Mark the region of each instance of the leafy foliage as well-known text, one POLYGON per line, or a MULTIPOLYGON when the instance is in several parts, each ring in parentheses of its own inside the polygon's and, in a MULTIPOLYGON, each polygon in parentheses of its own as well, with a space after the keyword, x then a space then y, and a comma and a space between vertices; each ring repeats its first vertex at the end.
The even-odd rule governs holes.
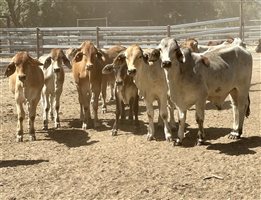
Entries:
MULTIPOLYGON (((183 0, 114 0, 45 0, 2 0, 0 7, 0 14, 9 16, 14 27, 61 26, 76 26, 76 20, 79 18, 101 18, 108 17, 108 26, 129 25, 146 25, 145 22, 149 22, 149 25, 160 25, 175 24, 191 22, 229 17, 239 16, 239 12, 240 0, 228 1, 219 1, 217 0, 213 1, 197 0, 199 1, 183 0), (137 22, 142 22, 145 24, 138 24, 137 22)), ((260 19, 261 4, 257 1, 253 0, 244 1, 244 9, 245 19, 249 19, 253 18, 260 19)), ((0 26, 4 26, 4 23, 0 21, 0 26)))

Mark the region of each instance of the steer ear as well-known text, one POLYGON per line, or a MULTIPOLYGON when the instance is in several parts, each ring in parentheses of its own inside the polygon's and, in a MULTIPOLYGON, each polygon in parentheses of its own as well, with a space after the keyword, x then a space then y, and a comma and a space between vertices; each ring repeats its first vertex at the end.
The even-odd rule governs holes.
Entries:
POLYGON ((80 62, 82 60, 83 56, 83 52, 79 52, 75 55, 74 59, 76 62, 80 62))
POLYGON ((107 64, 102 70, 102 74, 109 74, 113 72, 113 64, 107 64))
POLYGON ((115 58, 113 62, 114 65, 119 66, 123 65, 125 61, 126 55, 125 57, 125 52, 122 52, 118 54, 115 58))
POLYGON ((155 49, 151 52, 151 56, 149 60, 150 61, 155 62, 159 60, 160 56, 160 50, 159 49, 155 49))
POLYGON ((98 49, 97 54, 96 54, 98 59, 102 59, 101 60, 105 61, 104 52, 103 54, 102 50, 98 49))
POLYGON ((70 70, 72 67, 70 61, 68 59, 64 53, 63 52, 62 60, 65 66, 67 66, 70 70))
POLYGON ((3 74, 7 77, 8 77, 14 73, 16 69, 15 63, 13 62, 11 63, 7 66, 7 67, 5 71, 5 74, 3 74))
POLYGON ((208 67, 210 66, 210 62, 208 58, 202 55, 201 54, 201 58, 200 59, 202 63, 208 67))
POLYGON ((52 58, 51 57, 47 57, 43 65, 43 68, 46 69, 51 65, 52 58))
POLYGON ((185 63, 185 56, 181 49, 179 48, 176 52, 176 56, 177 60, 181 63, 185 63))

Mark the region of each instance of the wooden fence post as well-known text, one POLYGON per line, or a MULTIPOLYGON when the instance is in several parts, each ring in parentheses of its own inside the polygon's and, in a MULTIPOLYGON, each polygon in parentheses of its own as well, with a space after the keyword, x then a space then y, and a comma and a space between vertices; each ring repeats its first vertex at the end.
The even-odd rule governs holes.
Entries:
POLYGON ((170 25, 167 25, 167 37, 170 37, 171 36, 170 29, 170 25))
POLYGON ((37 60, 40 56, 40 29, 38 28, 36 28, 36 46, 37 60))
POLYGON ((96 45, 98 49, 100 45, 99 44, 99 27, 97 25, 96 30, 96 45))
POLYGON ((240 2, 240 30, 239 37, 240 37, 243 42, 244 40, 244 23, 243 8, 243 4, 242 0, 240 2))

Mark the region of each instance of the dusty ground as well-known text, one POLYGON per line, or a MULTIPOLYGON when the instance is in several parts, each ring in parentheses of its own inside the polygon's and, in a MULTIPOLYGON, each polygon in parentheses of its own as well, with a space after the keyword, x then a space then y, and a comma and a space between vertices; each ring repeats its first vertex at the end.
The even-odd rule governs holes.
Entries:
POLYGON ((169 143, 163 140, 163 130, 157 129, 157 141, 146 142, 146 135, 147 119, 145 113, 144 102, 140 102, 141 107, 140 118, 141 130, 137 133, 132 133, 133 127, 127 120, 122 126, 118 136, 112 137, 110 133, 114 117, 115 104, 111 102, 108 108, 108 113, 99 115, 103 123, 102 127, 97 130, 90 129, 86 131, 80 130, 79 109, 76 90, 70 73, 66 73, 66 81, 61 101, 61 121, 62 128, 45 132, 41 131, 42 124, 41 119, 41 110, 38 106, 38 116, 36 120, 37 142, 28 142, 28 135, 25 135, 23 143, 15 143, 16 118, 14 102, 12 94, 7 90, 8 86, 7 79, 1 79, 1 124, 0 199, 6 200, 11 199, 65 199, 158 199, 244 199, 248 200, 261 199, 261 179, 260 175, 261 169, 261 140, 260 121, 261 99, 261 63, 260 54, 254 54, 253 80, 250 93, 251 101, 251 115, 245 122, 243 138, 234 142, 226 137, 232 125, 232 110, 229 102, 225 102, 224 109, 220 111, 215 110, 211 105, 207 105, 205 126, 207 134, 208 144, 204 146, 194 146, 196 139, 197 127, 194 118, 195 111, 191 109, 188 114, 187 122, 189 131, 184 142, 184 147, 174 147, 169 143))

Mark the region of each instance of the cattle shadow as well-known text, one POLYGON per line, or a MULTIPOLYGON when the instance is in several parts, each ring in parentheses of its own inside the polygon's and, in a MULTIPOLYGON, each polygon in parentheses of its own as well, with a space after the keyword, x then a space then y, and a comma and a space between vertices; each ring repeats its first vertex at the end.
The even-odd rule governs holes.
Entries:
POLYGON ((74 119, 76 118, 72 119, 64 119, 60 121, 68 123, 67 127, 72 128, 82 128, 82 123, 80 119, 74 119))
POLYGON ((244 138, 244 137, 238 140, 233 141, 229 143, 220 143, 210 144, 207 148, 207 150, 214 150, 219 151, 220 154, 224 154, 232 156, 236 156, 252 154, 256 154, 256 151, 250 149, 253 148, 260 147, 261 145, 261 137, 257 136, 251 136, 253 137, 244 138))
MULTIPOLYGON (((204 129, 206 134, 206 140, 205 145, 209 145, 210 143, 207 141, 211 140, 215 140, 219 138, 223 137, 227 135, 231 132, 231 129, 229 128, 221 128, 209 127, 211 128, 206 128, 204 129)), ((198 128, 187 128, 186 131, 185 139, 183 140, 182 145, 184 147, 192 147, 196 145, 198 133, 198 128)), ((175 138, 178 136, 176 135, 173 137, 175 138)))
MULTIPOLYGON (((139 120, 139 127, 137 128, 135 127, 134 120, 122 119, 119 120, 118 131, 118 135, 122 135, 124 131, 135 135, 143 135, 147 133, 147 128, 146 123, 142 122, 144 121, 139 120)), ((107 130, 111 131, 114 123, 115 119, 104 119, 103 122, 104 123, 106 124, 107 130)))
MULTIPOLYGON (((221 109, 219 111, 231 109, 232 108, 231 103, 229 100, 227 101, 226 101, 221 105, 221 109)), ((218 110, 217 106, 216 106, 210 102, 207 102, 206 105, 205 109, 208 110, 218 110)))
POLYGON ((41 159, 37 160, 1 160, 0 163, 0 168, 11 167, 24 166, 35 165, 39 164, 43 162, 49 162, 49 160, 44 160, 41 159))
POLYGON ((62 144, 66 145, 68 147, 73 148, 83 146, 87 146, 99 142, 97 141, 92 141, 88 142, 89 139, 90 141, 90 137, 89 137, 87 132, 83 130, 75 129, 53 129, 55 130, 50 130, 48 131, 48 135, 45 137, 49 137, 50 139, 62 144))

